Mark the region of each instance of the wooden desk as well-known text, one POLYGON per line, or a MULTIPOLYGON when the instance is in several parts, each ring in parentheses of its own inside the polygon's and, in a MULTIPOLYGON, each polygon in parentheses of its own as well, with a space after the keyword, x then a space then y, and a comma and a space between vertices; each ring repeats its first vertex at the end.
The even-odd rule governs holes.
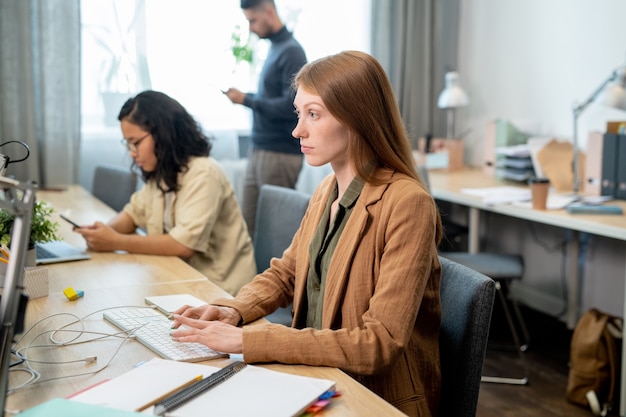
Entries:
MULTIPOLYGON (((92 260, 48 265, 50 291, 60 291, 69 286, 87 291, 92 289, 188 280, 206 280, 207 278, 195 269, 189 267, 181 269, 180 264, 185 262, 176 257, 131 254, 127 253, 105 253, 91 252, 92 260)), ((59 231, 66 242, 86 251, 85 241, 79 234, 72 232, 72 226, 60 218, 59 214, 63 213, 79 224, 91 224, 95 221, 107 222, 117 213, 79 186, 70 186, 65 192, 41 191, 37 192, 37 198, 52 205, 55 210, 54 219, 59 225, 59 231)))
MULTIPOLYGON (((479 238, 480 212, 486 211, 535 222, 564 228, 573 231, 576 237, 570 247, 570 268, 568 291, 568 303, 567 324, 572 329, 579 316, 578 308, 579 292, 578 253, 579 255, 578 233, 583 232, 620 240, 626 241, 626 215, 571 215, 565 210, 536 210, 507 204, 489 205, 485 204, 480 197, 461 192, 465 188, 482 188, 502 186, 512 186, 525 187, 518 183, 514 183, 500 180, 494 177, 485 175, 481 169, 467 169, 452 172, 436 171, 428 172, 432 194, 437 199, 469 207, 469 251, 475 253, 479 251, 479 238)), ((610 203, 621 206, 626 214, 626 201, 616 201, 610 203)))
MULTIPOLYGON (((492 176, 486 176, 480 168, 468 168, 461 170, 448 172, 442 171, 429 171, 429 177, 431 190, 434 197, 438 199, 466 206, 474 212, 488 211, 531 221, 621 240, 626 240, 626 215, 584 215, 580 214, 572 215, 565 210, 536 210, 504 204, 490 205, 483 203, 480 197, 463 193, 462 188, 482 188, 504 186, 516 186, 522 188, 526 187, 518 183, 500 180, 492 176)), ((474 252, 478 251, 478 237, 475 233, 477 228, 472 228, 476 220, 470 213, 470 233, 474 234, 470 237, 470 251, 474 252)), ((615 200, 609 204, 614 205, 620 205, 626 214, 626 201, 615 200)))
MULTIPOLYGON (((124 254, 93 254, 92 260, 50 265, 50 296, 29 301, 25 326, 28 330, 35 322, 57 313, 70 313, 81 317, 104 308, 127 305, 144 305, 144 296, 178 293, 189 293, 207 301, 229 295, 177 257, 140 256, 124 254), (72 302, 63 297, 62 290, 66 284, 85 290, 84 297, 72 302)), ((55 397, 64 397, 108 378, 112 378, 130 370, 138 362, 155 357, 152 352, 136 341, 127 341, 122 344, 119 339, 104 339, 77 346, 65 347, 56 346, 43 349, 31 350, 31 356, 44 361, 58 362, 97 356, 97 361, 92 363, 78 362, 74 363, 32 364, 42 371, 42 379, 61 378, 38 384, 10 395, 7 400, 7 409, 16 410, 28 408, 55 397), (93 373, 111 361, 109 365, 97 373, 93 373), (81 376, 64 377, 85 373, 81 376)), ((331 403, 323 416, 400 416, 404 414, 336 368, 316 367, 300 365, 265 364, 260 365, 278 371, 334 380, 342 395, 331 403)), ((113 212, 77 187, 72 187, 67 193, 80 199, 70 202, 60 193, 39 192, 38 199, 50 201, 57 210, 63 210, 71 204, 81 208, 82 214, 88 222, 105 217, 113 212)), ((102 313, 98 313, 84 321, 89 330, 111 333, 116 329, 102 319, 102 313)), ((69 321, 69 316, 55 318, 25 336, 25 340, 45 330, 57 328, 62 320, 69 321)), ((70 226, 61 228, 63 236, 80 246, 80 240, 73 239, 70 226)), ((11 374, 9 386, 13 387, 27 377, 23 374, 11 374)), ((217 359, 205 362, 213 366, 224 366, 230 359, 217 359)), ((260 320, 249 325, 261 325, 265 320, 260 320)), ((47 340, 39 339, 41 344, 47 340)))
MULTIPOLYGON (((567 321, 568 327, 573 328, 580 314, 578 310, 578 303, 580 295, 580 284, 581 278, 578 266, 579 253, 580 249, 579 233, 583 232, 619 240, 626 241, 626 215, 584 215, 580 214, 572 215, 565 210, 536 210, 504 204, 490 205, 483 203, 480 197, 462 193, 463 188, 481 188, 503 186, 503 185, 525 187, 517 183, 503 181, 491 176, 486 176, 480 168, 468 168, 461 170, 448 172, 444 171, 429 171, 429 180, 432 194, 437 199, 469 207, 469 251, 475 253, 479 251, 479 235, 480 213, 484 211, 491 212, 539 223, 555 226, 571 230, 574 234, 573 242, 569 248, 569 259, 567 321)), ((626 365, 622 370, 620 416, 626 415, 626 365)), ((615 200, 609 204, 621 206, 626 214, 626 201, 615 200)), ((622 362, 626 364, 626 343, 622 351, 622 362)), ((626 291, 625 289, 623 311, 623 316, 626 317, 626 291)), ((626 281, 626 270, 624 274, 626 281)))

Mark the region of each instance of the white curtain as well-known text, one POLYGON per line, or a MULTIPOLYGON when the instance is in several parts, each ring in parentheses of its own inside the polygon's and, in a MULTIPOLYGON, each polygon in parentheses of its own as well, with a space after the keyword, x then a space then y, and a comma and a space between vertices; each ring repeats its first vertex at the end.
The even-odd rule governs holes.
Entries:
POLYGON ((444 136, 446 127, 446 116, 443 110, 438 109, 436 105, 437 98, 444 85, 445 72, 455 69, 457 64, 458 26, 460 10, 459 0, 372 0, 372 53, 386 69, 394 88, 404 121, 415 149, 418 138, 430 133, 436 136, 444 136))
POLYGON ((36 181, 43 186, 50 186, 76 183, 78 175, 78 161, 80 141, 80 13, 79 0, 0 0, 0 144, 13 140, 25 142, 30 149, 30 155, 25 161, 16 162, 26 156, 26 149, 15 143, 0 146, 0 153, 11 158, 6 175, 22 180, 36 181))

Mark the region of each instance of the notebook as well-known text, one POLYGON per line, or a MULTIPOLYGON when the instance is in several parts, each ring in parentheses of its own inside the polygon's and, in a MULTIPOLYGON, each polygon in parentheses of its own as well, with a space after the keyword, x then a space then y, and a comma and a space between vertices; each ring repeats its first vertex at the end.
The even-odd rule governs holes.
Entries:
MULTIPOLYGON (((335 382, 330 380, 300 375, 291 374, 248 364, 244 369, 176 409, 165 414, 171 417, 205 417, 209 415, 224 417, 252 416, 257 417, 297 417, 326 391, 335 389, 335 382)), ((119 376, 72 396, 70 400, 125 410, 134 410, 153 399, 160 397, 182 383, 200 374, 206 378, 218 371, 218 367, 203 364, 172 361, 159 358, 154 358, 142 365, 134 368, 119 376)), ((152 410, 148 409, 146 414, 151 414, 152 410)))
POLYGON ((142 414, 122 410, 74 401, 68 399, 58 398, 54 398, 50 400, 32 408, 19 413, 19 417, 47 417, 54 416, 75 417, 82 417, 86 416, 97 417, 138 417, 142 414))
POLYGON ((48 264, 62 262, 82 260, 91 259, 90 255, 63 241, 50 241, 52 242, 36 243, 36 264, 48 264))

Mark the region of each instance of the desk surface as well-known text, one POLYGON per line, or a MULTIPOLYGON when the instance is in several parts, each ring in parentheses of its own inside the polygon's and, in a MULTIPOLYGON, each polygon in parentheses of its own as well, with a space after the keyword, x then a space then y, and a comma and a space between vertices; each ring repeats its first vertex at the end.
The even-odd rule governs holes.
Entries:
MULTIPOLYGON (((525 187, 519 183, 500 180, 495 177, 486 175, 480 168, 466 168, 458 171, 429 171, 429 180, 432 193, 435 198, 450 202, 523 219, 621 240, 626 240, 626 215, 606 215, 570 214, 565 210, 538 210, 506 204, 486 205, 479 197, 461 192, 465 188, 480 188, 495 187, 503 185, 525 187)), ((626 201, 616 200, 607 204, 620 206, 626 214, 626 201)))
MULTIPOLYGON (((92 253, 92 260, 49 265, 50 296, 29 301, 25 329, 46 318, 41 325, 24 335, 24 341, 31 340, 35 335, 57 327, 72 320, 70 314, 80 317, 93 313, 84 323, 90 330, 110 333, 116 329, 103 320, 100 309, 126 305, 144 305, 144 296, 178 293, 189 293, 207 301, 229 295, 178 258, 121 254, 106 254, 92 253), (68 285, 85 290, 84 297, 73 302, 68 301, 61 292, 68 285)), ((10 395, 7 400, 7 410, 19 410, 28 408, 55 397, 65 397, 105 379, 117 376, 131 369, 138 362, 152 358, 154 354, 137 341, 122 342, 118 339, 104 339, 77 346, 57 346, 31 350, 31 356, 50 363, 32 364, 42 371, 42 380, 51 379, 10 395), (97 355, 97 362, 58 363, 97 355)), ((284 372, 334 380, 342 396, 333 400, 324 416, 405 415, 337 368, 317 367, 298 365, 265 364, 260 366, 284 372)), ((71 209, 71 218, 88 224, 98 219, 106 221, 115 213, 79 187, 70 187, 67 192, 37 192, 38 199, 50 202, 59 213, 71 209)), ((71 227, 59 221, 61 235, 77 247, 85 247, 81 237, 71 231, 71 227)), ((15 373, 10 376, 11 387, 26 379, 27 374, 15 373)), ((225 366, 230 359, 215 359, 205 363, 215 366, 225 366)), ((45 338, 37 338, 40 345, 49 341, 45 338)), ((249 325, 262 325, 263 319, 249 325)))

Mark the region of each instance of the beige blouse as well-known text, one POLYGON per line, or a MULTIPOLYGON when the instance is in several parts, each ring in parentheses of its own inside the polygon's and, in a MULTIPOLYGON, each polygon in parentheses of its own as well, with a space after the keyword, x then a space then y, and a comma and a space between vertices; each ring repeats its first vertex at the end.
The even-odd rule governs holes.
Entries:
POLYGON ((178 181, 181 188, 166 199, 163 193, 154 182, 149 182, 140 190, 132 195, 130 201, 123 209, 133 220, 136 226, 146 229, 148 235, 164 234, 168 225, 170 236, 180 243, 192 249, 196 252, 187 262, 229 293, 235 295, 242 286, 250 281, 256 273, 256 267, 251 239, 248 233, 232 186, 219 165, 212 157, 195 157, 190 160, 188 170, 179 174, 178 181), (166 201, 170 204, 166 208, 166 201))

